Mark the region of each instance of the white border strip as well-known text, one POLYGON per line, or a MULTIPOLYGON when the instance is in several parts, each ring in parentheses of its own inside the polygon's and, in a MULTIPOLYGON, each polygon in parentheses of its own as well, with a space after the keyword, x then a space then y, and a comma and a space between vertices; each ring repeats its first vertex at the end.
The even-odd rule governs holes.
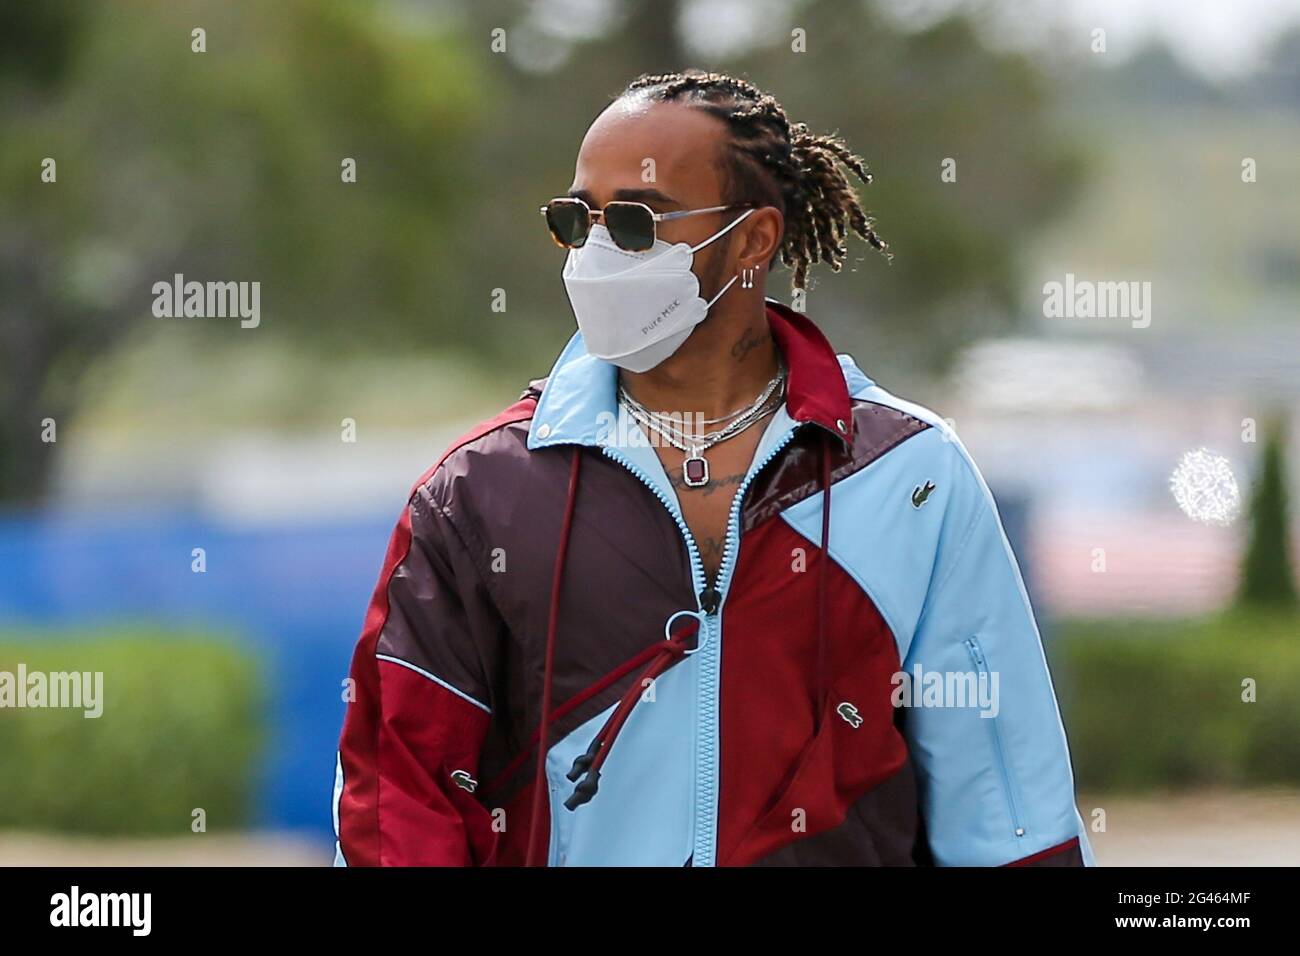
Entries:
POLYGON ((381 654, 376 654, 376 659, 390 662, 407 668, 429 679, 454 694, 481 709, 488 714, 492 713, 491 708, 466 694, 433 674, 411 663, 392 656, 381 654))

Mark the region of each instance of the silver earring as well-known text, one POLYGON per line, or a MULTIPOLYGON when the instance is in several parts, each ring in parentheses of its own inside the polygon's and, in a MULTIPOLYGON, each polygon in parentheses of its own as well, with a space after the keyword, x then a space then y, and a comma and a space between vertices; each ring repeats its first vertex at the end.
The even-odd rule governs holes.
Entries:
POLYGON ((741 288, 753 288, 754 269, 750 268, 742 269, 741 279, 742 281, 741 288))

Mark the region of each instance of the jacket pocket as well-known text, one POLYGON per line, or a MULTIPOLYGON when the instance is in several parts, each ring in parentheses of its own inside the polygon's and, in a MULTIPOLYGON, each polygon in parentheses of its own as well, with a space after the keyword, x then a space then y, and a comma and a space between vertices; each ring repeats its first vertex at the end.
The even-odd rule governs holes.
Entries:
POLYGON ((861 695, 846 691, 846 680, 832 686, 823 704, 818 732, 811 737, 782 778, 766 808, 720 864, 728 866, 747 865, 802 837, 809 836, 843 823, 847 810, 863 794, 901 769, 907 761, 907 748, 889 716, 882 720, 879 710, 868 708, 861 715, 851 699, 866 704, 861 695))
MULTIPOLYGON (((986 717, 981 715, 976 718, 989 724, 995 764, 1000 778, 1013 833, 1017 838, 1023 837, 1026 833, 1014 778, 1006 758, 1006 753, 1000 723, 1000 716, 986 717)), ((979 679, 987 683, 990 679, 990 667, 988 659, 978 639, 973 636, 964 641, 979 679)))
MULTIPOLYGON (((472 866, 492 866, 497 862, 498 836, 495 830, 493 813, 470 792, 451 782, 443 788, 447 799, 459 814, 462 824, 472 866)), ((440 775, 443 780, 452 780, 451 773, 444 764, 440 775)))

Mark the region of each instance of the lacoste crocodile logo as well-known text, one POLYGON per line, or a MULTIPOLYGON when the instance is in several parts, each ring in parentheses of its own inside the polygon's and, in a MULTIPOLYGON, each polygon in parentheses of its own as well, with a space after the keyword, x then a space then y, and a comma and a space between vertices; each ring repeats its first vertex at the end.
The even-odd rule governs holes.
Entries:
POLYGON ((911 499, 913 506, 918 509, 925 504, 936 487, 933 482, 927 480, 923 486, 918 486, 912 491, 911 499))
POLYGON ((473 793, 479 783, 471 777, 469 773, 463 770, 455 770, 450 775, 452 780, 463 789, 469 792, 473 793))
POLYGON ((855 729, 861 726, 863 719, 856 707, 851 702, 842 702, 837 706, 836 710, 839 715, 855 729))

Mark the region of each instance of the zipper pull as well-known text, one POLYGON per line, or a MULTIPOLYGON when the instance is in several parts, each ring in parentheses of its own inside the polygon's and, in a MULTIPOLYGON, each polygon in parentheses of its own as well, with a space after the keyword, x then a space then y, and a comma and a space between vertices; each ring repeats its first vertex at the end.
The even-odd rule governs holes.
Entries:
POLYGON ((699 593, 699 599, 701 607, 707 615, 711 616, 717 613, 720 603, 721 596, 719 591, 713 585, 709 585, 699 593))

